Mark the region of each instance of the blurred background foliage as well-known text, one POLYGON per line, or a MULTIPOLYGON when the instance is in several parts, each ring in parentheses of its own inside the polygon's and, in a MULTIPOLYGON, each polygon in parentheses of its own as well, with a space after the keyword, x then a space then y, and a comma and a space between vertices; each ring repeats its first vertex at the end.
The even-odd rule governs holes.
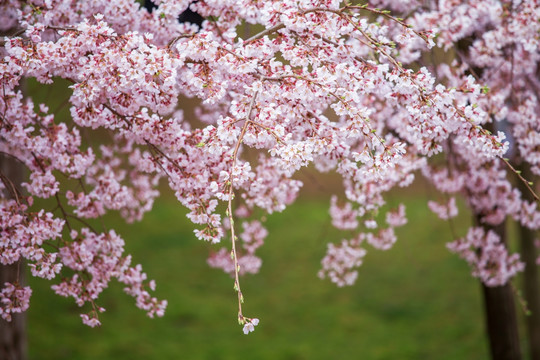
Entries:
MULTIPOLYGON (((479 281, 471 277, 468 265, 445 249, 445 242, 452 240, 450 225, 438 219, 427 208, 425 187, 421 185, 389 200, 389 207, 404 202, 407 206, 408 224, 398 230, 398 241, 390 251, 381 251, 369 248, 355 286, 340 289, 327 280, 320 280, 317 275, 328 241, 337 242, 352 235, 338 232, 331 225, 328 213, 329 197, 319 195, 304 177, 308 186, 300 200, 282 213, 269 215, 266 224, 270 233, 260 253, 264 263, 260 273, 242 278, 242 287, 246 300, 244 314, 262 319, 255 332, 245 336, 236 322, 236 299, 231 278, 219 270, 209 268, 205 260, 209 252, 219 248, 196 240, 184 210, 167 190, 142 222, 128 225, 113 215, 105 220, 126 239, 126 251, 133 254, 134 263, 142 263, 149 277, 157 281, 156 297, 168 299, 168 310, 163 318, 151 319, 134 306, 134 300, 124 293, 117 282, 104 292, 98 303, 108 310, 99 316, 103 326, 92 329, 82 324, 79 315, 81 311, 72 300, 59 297, 50 290, 50 281, 32 278, 33 295, 28 317, 30 359, 237 359, 242 357, 258 359, 487 359, 479 281)), ((467 228, 461 226, 469 223, 469 214, 462 213, 454 225, 456 234, 463 235, 467 228)))

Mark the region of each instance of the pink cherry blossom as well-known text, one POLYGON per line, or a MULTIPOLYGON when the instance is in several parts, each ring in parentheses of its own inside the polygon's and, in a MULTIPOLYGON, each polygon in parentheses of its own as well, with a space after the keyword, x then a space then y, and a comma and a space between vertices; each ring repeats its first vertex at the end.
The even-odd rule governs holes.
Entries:
POLYGON ((1 290, 0 295, 0 315, 2 319, 7 321, 11 321, 12 314, 19 313, 23 312, 27 310, 29 306, 29 301, 32 291, 30 287, 26 286, 22 287, 17 284, 5 283, 3 284, 2 292, 1 290))
POLYGON ((518 272, 523 271, 524 265, 520 260, 518 254, 509 255, 504 245, 500 242, 500 238, 492 231, 485 232, 482 228, 476 227, 469 230, 466 237, 447 244, 447 246, 451 251, 456 253, 468 262, 472 269, 472 275, 479 278, 488 286, 499 286, 504 284, 518 272))

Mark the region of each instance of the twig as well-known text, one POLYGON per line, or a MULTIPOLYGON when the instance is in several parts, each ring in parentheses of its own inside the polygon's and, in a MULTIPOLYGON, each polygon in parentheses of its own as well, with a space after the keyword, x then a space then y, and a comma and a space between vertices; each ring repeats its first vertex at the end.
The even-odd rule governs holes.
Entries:
POLYGON ((501 158, 502 161, 516 174, 520 181, 522 181, 536 201, 540 202, 540 198, 535 192, 530 183, 521 175, 521 171, 515 169, 511 164, 508 159, 504 158, 501 158))
POLYGON ((233 189, 234 181, 233 172, 235 167, 239 148, 245 134, 251 122, 251 114, 259 91, 257 90, 253 96, 246 118, 232 155, 232 163, 229 175, 229 187, 228 196, 227 215, 229 219, 231 230, 231 238, 232 248, 231 252, 233 259, 234 265, 235 279, 234 288, 237 292, 238 296, 238 319, 239 323, 244 324, 245 320, 242 311, 242 304, 244 300, 241 289, 239 279, 239 272, 240 268, 238 263, 238 259, 236 247, 236 237, 234 227, 234 221, 232 209, 232 202, 234 195, 234 187, 233 189))

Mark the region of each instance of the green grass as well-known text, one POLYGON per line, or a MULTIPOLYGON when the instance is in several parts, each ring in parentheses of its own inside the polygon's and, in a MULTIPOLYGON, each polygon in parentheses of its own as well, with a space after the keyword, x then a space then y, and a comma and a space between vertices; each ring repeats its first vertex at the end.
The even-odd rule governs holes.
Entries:
POLYGON ((30 359, 238 359, 242 357, 252 359, 487 359, 479 283, 470 277, 467 265, 446 250, 444 244, 451 239, 448 224, 438 220, 427 209, 424 198, 412 197, 405 199, 410 222, 398 232, 399 240, 392 250, 384 252, 369 248, 356 285, 339 289, 326 280, 320 280, 316 275, 328 241, 338 241, 344 236, 330 226, 327 212, 328 200, 303 200, 282 213, 269 216, 267 223, 270 234, 260 253, 264 265, 258 275, 244 277, 242 287, 246 299, 244 315, 260 317, 261 322, 254 333, 245 337, 236 321, 236 303, 232 280, 220 271, 208 268, 205 261, 210 245, 196 240, 181 207, 172 200, 160 201, 142 223, 116 226, 126 240, 128 250, 158 284, 156 295, 169 301, 168 310, 163 318, 149 320, 115 282, 103 295, 99 303, 108 310, 99 317, 103 325, 95 330, 82 325, 78 314, 81 310, 70 300, 53 295, 48 281, 31 279, 34 291, 28 317, 30 359))

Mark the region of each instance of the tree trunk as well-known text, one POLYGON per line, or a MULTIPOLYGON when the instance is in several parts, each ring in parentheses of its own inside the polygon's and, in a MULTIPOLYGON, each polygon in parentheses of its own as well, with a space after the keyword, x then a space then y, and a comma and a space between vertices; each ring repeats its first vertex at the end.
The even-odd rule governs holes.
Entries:
POLYGON ((525 264, 525 270, 523 274, 523 293, 529 312, 526 317, 526 324, 530 355, 531 360, 540 360, 540 301, 539 280, 536 262, 536 249, 534 245, 535 233, 527 228, 520 226, 521 259, 525 264))
POLYGON ((482 284, 485 307, 487 334, 488 332, 491 356, 492 360, 517 360, 521 359, 521 355, 516 314, 513 293, 510 284, 497 287, 488 287, 482 284))
MULTIPOLYGON (((25 313, 20 314, 13 314, 11 322, 8 322, 0 318, 0 359, 5 360, 23 360, 27 359, 26 324, 25 313)), ((22 180, 23 167, 14 160, 0 154, 0 172, 16 185, 19 186, 22 180)), ((24 283, 24 269, 21 262, 6 266, 0 264, 0 289, 4 287, 4 282, 16 283, 24 283)), ((10 197, 9 191, 0 196, 5 199, 10 197)))
MULTIPOLYGON (((519 360, 522 358, 519 339, 518 326, 513 292, 510 283, 505 285, 496 287, 488 287, 482 283, 483 296, 485 305, 486 326, 492 360, 519 360)), ((500 237, 502 242, 506 244, 506 238, 505 223, 495 227, 491 227, 483 225, 485 231, 491 230, 497 233, 500 237)))
MULTIPOLYGON (((535 232, 519 224, 520 257, 525 264, 525 269, 522 276, 523 282, 523 292, 529 313, 526 319, 526 324, 530 356, 531 360, 540 360, 540 285, 536 261, 537 257, 537 251, 534 243, 536 236, 535 232)), ((522 193, 523 198, 531 201, 535 201, 526 186, 521 180, 517 179, 519 188, 522 193)), ((520 168, 523 177, 528 181, 532 180, 533 176, 528 166, 522 165, 520 168)))
MULTIPOLYGON (((27 350, 26 333, 26 324, 25 313, 20 314, 13 314, 11 322, 0 319, 0 359, 11 360, 23 360, 27 359, 26 348, 27 350)), ((0 265, 0 282, 2 285, 6 282, 14 282, 18 279, 19 283, 23 279, 21 279, 23 271, 21 271, 21 276, 17 277, 18 271, 18 264, 7 265, 9 266, 0 265)))

